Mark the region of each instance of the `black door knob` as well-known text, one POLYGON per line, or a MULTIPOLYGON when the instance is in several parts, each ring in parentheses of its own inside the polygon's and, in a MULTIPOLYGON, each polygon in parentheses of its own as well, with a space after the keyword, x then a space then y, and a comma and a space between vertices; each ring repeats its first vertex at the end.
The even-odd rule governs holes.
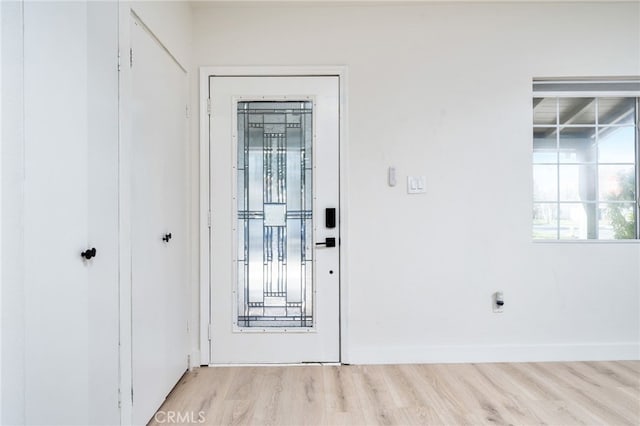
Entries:
POLYGON ((96 252, 96 248, 90 248, 92 249, 87 249, 87 250, 81 253, 81 257, 82 257, 87 260, 88 260, 96 256, 97 250, 96 252))
POLYGON ((172 238, 172 234, 171 233, 167 233, 167 235, 166 233, 162 239, 163 241, 168 242, 172 238))

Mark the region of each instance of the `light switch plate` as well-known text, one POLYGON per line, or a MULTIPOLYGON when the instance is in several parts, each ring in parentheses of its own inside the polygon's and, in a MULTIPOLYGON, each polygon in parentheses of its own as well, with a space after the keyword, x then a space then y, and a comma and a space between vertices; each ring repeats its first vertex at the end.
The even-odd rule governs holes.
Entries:
POLYGON ((408 176, 407 181, 407 192, 410 194, 417 194, 426 192, 426 176, 408 176))

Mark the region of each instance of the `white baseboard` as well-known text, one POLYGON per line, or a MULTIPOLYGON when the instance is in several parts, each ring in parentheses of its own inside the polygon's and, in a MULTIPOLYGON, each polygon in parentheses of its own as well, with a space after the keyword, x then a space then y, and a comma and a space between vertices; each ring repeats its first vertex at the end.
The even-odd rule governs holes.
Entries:
POLYGON ((445 346, 401 346, 379 347, 360 347, 352 344, 347 358, 342 362, 353 364, 451 363, 523 362, 562 361, 576 361, 633 360, 640 360, 640 342, 619 342, 617 343, 538 344, 526 345, 507 344, 503 345, 467 345, 445 346))
POLYGON ((193 349, 190 354, 190 361, 191 359, 189 371, 190 370, 194 369, 192 368, 200 367, 201 363, 201 355, 199 350, 195 349, 193 349))

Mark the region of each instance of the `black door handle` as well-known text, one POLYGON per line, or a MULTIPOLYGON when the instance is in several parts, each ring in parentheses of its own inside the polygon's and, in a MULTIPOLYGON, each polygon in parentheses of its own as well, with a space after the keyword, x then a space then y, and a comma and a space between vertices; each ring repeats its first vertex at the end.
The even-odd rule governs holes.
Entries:
POLYGON ((322 246, 331 247, 335 247, 336 245, 336 238, 332 237, 327 237, 324 242, 320 242, 316 243, 316 246, 322 246))
POLYGON ((92 248, 80 253, 82 257, 87 260, 91 259, 91 258, 95 257, 97 252, 95 248, 92 248))
POLYGON ((166 242, 169 242, 172 237, 172 234, 170 233, 168 233, 163 236, 162 240, 166 242))

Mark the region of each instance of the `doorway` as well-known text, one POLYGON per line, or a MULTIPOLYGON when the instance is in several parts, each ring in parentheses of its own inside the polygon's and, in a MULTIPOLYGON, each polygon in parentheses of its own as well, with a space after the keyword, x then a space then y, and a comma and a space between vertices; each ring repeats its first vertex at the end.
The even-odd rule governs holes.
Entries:
POLYGON ((339 178, 340 126, 340 81, 338 76, 231 76, 209 75, 206 79, 208 156, 209 160, 207 214, 208 313, 203 361, 213 364, 331 362, 340 362, 340 182, 339 178))

